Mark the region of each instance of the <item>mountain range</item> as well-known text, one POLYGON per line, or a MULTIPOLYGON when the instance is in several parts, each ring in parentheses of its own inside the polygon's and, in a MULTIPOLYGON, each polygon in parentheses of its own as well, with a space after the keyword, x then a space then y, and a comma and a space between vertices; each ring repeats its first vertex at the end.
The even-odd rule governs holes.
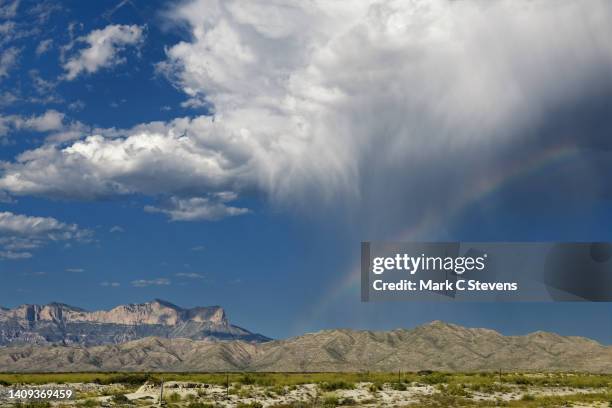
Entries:
POLYGON ((121 305, 107 311, 90 311, 60 303, 52 303, 45 305, 24 304, 13 309, 0 308, 0 346, 32 344, 39 345, 77 345, 90 346, 108 344, 119 344, 147 337, 178 338, 213 341, 218 340, 241 340, 247 342, 263 342, 271 339, 229 323, 224 309, 218 306, 202 307, 184 309, 169 302, 157 299, 148 303, 121 305))
MULTIPOLYGON (((437 321, 416 328, 385 331, 327 330, 281 340, 272 340, 229 324, 222 309, 217 307, 184 309, 163 301, 155 301, 147 304, 120 306, 107 312, 89 312, 58 304, 39 307, 24 306, 13 310, 3 309, 0 315, 0 324, 17 320, 21 324, 39 329, 11 337, 20 341, 4 341, 11 346, 0 347, 0 371, 30 372, 39 371, 251 371, 282 372, 434 370, 445 371, 484 371, 501 369, 505 371, 575 371, 612 373, 612 348, 586 338, 561 336, 553 333, 537 332, 522 336, 506 336, 489 329, 469 328, 437 321), (193 324, 203 329, 199 332, 189 331, 187 336, 175 328, 193 324), (40 329, 42 325, 57 328, 58 341, 40 329), (81 339, 71 328, 82 324, 86 340, 81 339), (93 326, 100 326, 98 338, 93 326), (163 332, 162 336, 155 335, 156 330, 163 332), (110 327, 113 334, 105 333, 110 327)), ((3 338, 7 338, 6 329, 2 329, 3 338)))

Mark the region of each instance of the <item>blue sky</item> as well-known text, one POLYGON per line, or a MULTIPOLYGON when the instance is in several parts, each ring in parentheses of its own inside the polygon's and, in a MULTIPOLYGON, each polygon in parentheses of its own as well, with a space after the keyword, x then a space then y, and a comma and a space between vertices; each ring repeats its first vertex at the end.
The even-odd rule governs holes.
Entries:
POLYGON ((544 329, 570 335, 584 335, 612 344, 612 304, 362 304, 353 278, 361 240, 574 241, 611 241, 610 135, 612 56, 606 44, 612 30, 612 8, 608 2, 498 2, 493 5, 442 1, 326 3, 194 0, 177 2, 157 1, 44 2, 0 0, 0 219, 0 305, 59 301, 91 309, 162 298, 184 306, 222 304, 234 323, 276 338, 333 327, 384 329, 412 326, 436 319, 497 329, 509 335, 544 329))

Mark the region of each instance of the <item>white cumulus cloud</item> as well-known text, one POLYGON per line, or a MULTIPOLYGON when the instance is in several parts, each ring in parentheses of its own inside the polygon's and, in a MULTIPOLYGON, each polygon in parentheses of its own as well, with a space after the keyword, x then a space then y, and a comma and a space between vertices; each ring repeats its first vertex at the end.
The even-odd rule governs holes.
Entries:
POLYGON ((64 129, 64 121, 65 115, 62 113, 52 109, 51 109, 39 115, 24 116, 20 115, 8 115, 4 116, 0 113, 0 141, 12 131, 26 130, 38 132, 48 132, 64 129))
MULTIPOLYGON (((269 198, 271 202, 312 207, 345 201, 374 213, 410 215, 417 219, 424 211, 441 210, 469 184, 486 185, 491 162, 499 172, 514 165, 503 152, 515 143, 529 144, 528 131, 540 125, 558 107, 570 106, 609 82, 612 54, 608 39, 612 37, 612 5, 606 0, 460 2, 444 0, 251 1, 225 0, 194 0, 181 3, 167 15, 190 29, 191 37, 167 48, 167 59, 157 66, 187 97, 189 106, 209 106, 215 115, 148 123, 110 135, 101 132, 66 143, 49 142, 19 155, 14 161, 1 165, 0 189, 9 194, 88 199, 137 193, 171 198, 146 210, 166 214, 173 220, 209 220, 247 212, 215 197, 229 191, 236 197, 255 192, 269 198)), ((138 42, 142 34, 136 27, 110 26, 83 38, 90 46, 65 65, 68 80, 84 71, 92 72, 114 60, 120 47, 138 42)))
POLYGON ((176 197, 170 197, 163 206, 146 206, 144 211, 164 213, 169 216, 172 221, 201 221, 199 220, 213 221, 232 216, 247 214, 250 211, 246 208, 235 207, 227 204, 237 198, 236 193, 227 192, 223 192, 210 195, 206 197, 193 197, 184 199, 176 197))
POLYGON ((108 68, 125 62, 125 59, 118 54, 128 46, 134 46, 139 44, 143 39, 143 27, 136 25, 109 25, 104 28, 90 32, 87 36, 79 37, 76 42, 83 42, 87 44, 86 48, 81 50, 64 64, 65 76, 66 80, 72 80, 82 73, 93 73, 102 68, 108 68))

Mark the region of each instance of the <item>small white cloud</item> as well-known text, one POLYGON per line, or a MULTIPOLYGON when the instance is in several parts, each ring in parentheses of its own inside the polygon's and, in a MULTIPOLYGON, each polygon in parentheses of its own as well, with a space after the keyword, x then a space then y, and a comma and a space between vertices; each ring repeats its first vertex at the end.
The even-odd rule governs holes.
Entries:
POLYGON ((19 98, 14 93, 7 91, 6 91, 0 94, 0 107, 8 106, 16 102, 19 98))
POLYGON ((32 257, 33 256, 31 253, 27 252, 2 251, 0 251, 0 252, 0 259, 15 260, 19 260, 28 259, 32 257))
POLYGON ((75 224, 68 224, 61 222, 54 218, 50 217, 39 217, 16 214, 9 212, 0 212, 0 259, 26 259, 32 257, 31 251, 52 242, 58 242, 62 241, 66 244, 73 242, 91 242, 93 233, 90 230, 84 229, 75 224))
POLYGON ((37 93, 37 94, 41 95, 41 99, 50 98, 54 100, 60 100, 59 96, 53 95, 53 93, 57 85, 56 81, 47 80, 42 78, 38 70, 32 68, 29 72, 32 84, 37 93))
POLYGON ((0 116, 0 137, 7 135, 12 130, 29 130, 39 132, 46 132, 59 130, 63 128, 64 114, 55 110, 51 109, 40 115, 34 115, 27 117, 18 115, 0 116))
POLYGON ((9 75, 9 71, 16 66, 20 51, 17 47, 10 47, 0 52, 0 80, 1 80, 9 75))
POLYGON ((79 111, 83 109, 84 109, 85 105, 84 101, 78 100, 68 104, 68 109, 72 111, 79 111))
POLYGON ((183 278, 196 279, 204 279, 204 275, 197 273, 176 273, 175 276, 183 278))
POLYGON ((12 234, 20 236, 35 236, 39 237, 43 236, 53 240, 86 238, 92 235, 90 231, 80 229, 76 224, 65 224, 52 217, 41 217, 29 216, 7 212, 0 212, 0 235, 5 234, 12 234))
POLYGON ((28 10, 28 14, 40 24, 43 24, 47 22, 53 13, 57 12, 62 10, 62 7, 54 2, 45 2, 40 2, 28 10))
POLYGON ((111 233, 121 233, 125 231, 121 226, 116 225, 112 227, 111 227, 109 231, 111 233))
POLYGON ((105 281, 100 283, 100 286, 107 287, 119 287, 120 285, 120 283, 118 282, 113 282, 105 281))
POLYGON ((159 286, 163 286, 170 285, 171 283, 169 279, 163 278, 155 278, 157 279, 147 280, 143 279, 139 280, 135 280, 131 282, 132 286, 137 287, 159 286))
POLYGON ((206 249, 206 247, 202 245, 197 245, 199 246, 195 246, 190 249, 193 251, 202 251, 206 249))
POLYGON ((39 271, 35 272, 29 272, 23 273, 23 276, 43 276, 47 275, 47 273, 43 271, 39 271))
POLYGON ((0 34, 4 37, 10 37, 16 26, 15 22, 11 21, 7 21, 1 24, 0 25, 0 34))
POLYGON ((134 46, 140 43, 143 38, 143 27, 135 25, 109 25, 103 29, 95 30, 91 32, 86 36, 77 39, 78 42, 84 42, 88 44, 87 48, 80 50, 78 54, 67 61, 64 65, 64 70, 67 71, 64 78, 68 80, 72 80, 82 73, 93 73, 102 68, 108 68, 125 62, 125 58, 118 57, 119 52, 128 46, 134 46))
POLYGON ((40 132, 46 132, 54 130, 58 130, 62 128, 63 124, 64 114, 55 110, 48 110, 43 114, 39 116, 34 116, 24 119, 22 119, 16 122, 16 127, 28 129, 40 132))
POLYGON ((53 41, 52 39, 46 39, 41 41, 40 41, 35 51, 36 55, 39 56, 49 51, 52 45, 53 41))
POLYGON ((67 272, 76 273, 80 273, 85 271, 85 269, 81 268, 67 268, 66 270, 67 272))
POLYGON ((145 211, 155 213, 162 213, 168 215, 172 221, 216 221, 228 217, 241 215, 249 213, 249 209, 230 206, 225 204, 236 199, 238 195, 228 192, 210 194, 206 197, 180 198, 176 197, 172 197, 160 207, 150 206, 145 206, 145 211))
POLYGON ((19 7, 20 1, 21 0, 15 0, 11 2, 0 2, 0 18, 12 18, 16 16, 18 7, 19 7))

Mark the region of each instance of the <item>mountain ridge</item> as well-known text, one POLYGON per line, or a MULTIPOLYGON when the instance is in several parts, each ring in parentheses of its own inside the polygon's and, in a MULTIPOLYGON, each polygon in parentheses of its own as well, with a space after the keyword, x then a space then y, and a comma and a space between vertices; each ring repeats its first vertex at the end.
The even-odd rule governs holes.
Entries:
POLYGON ((197 307, 186 309, 159 298, 149 302, 119 305, 109 310, 88 311, 81 308, 58 302, 52 302, 44 305, 32 304, 23 304, 11 309, 7 308, 0 308, 0 320, 7 318, 19 318, 32 321, 48 320, 55 320, 65 322, 86 322, 125 324, 152 324, 175 325, 184 321, 207 322, 222 324, 227 324, 224 308, 217 306, 197 307))
POLYGON ((241 327, 230 324, 224 308, 217 306, 182 308, 170 302, 158 299, 148 302, 119 305, 109 310, 90 311, 62 303, 54 302, 43 305, 33 304, 23 304, 11 309, 7 308, 0 308, 0 345, 17 344, 80 344, 89 346, 94 345, 122 343, 144 337, 154 336, 172 338, 181 337, 204 340, 224 340, 269 341, 267 337, 249 331, 241 327))
POLYGON ((79 345, 37 347, 32 345, 6 347, 0 348, 0 371, 259 371, 272 372, 397 371, 435 370, 440 371, 487 371, 501 369, 505 371, 578 371, 598 373, 612 373, 612 346, 606 346, 588 338, 573 336, 561 336, 555 333, 536 332, 520 336, 505 336, 491 329, 470 328, 443 322, 434 322, 409 329, 397 329, 389 331, 377 331, 342 329, 331 329, 280 340, 257 343, 237 340, 216 342, 181 338, 172 339, 155 337, 148 337, 125 343, 87 347, 79 345))

